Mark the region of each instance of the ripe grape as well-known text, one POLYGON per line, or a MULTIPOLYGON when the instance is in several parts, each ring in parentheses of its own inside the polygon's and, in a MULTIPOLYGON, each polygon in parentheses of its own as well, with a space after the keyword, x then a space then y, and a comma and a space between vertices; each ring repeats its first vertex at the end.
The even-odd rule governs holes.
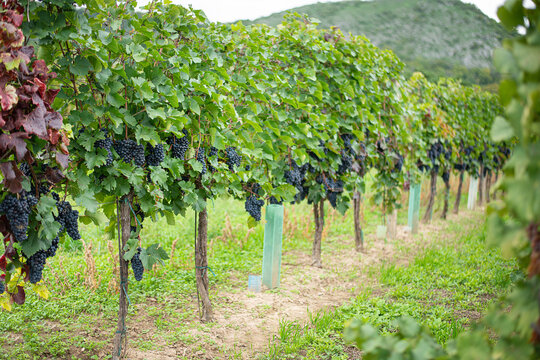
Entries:
POLYGON ((238 154, 236 148, 234 147, 227 147, 225 150, 227 156, 227 160, 226 162, 231 172, 234 172, 235 166, 240 166, 241 161, 242 157, 238 154))
POLYGON ((269 203, 275 205, 280 205, 284 202, 282 200, 278 201, 274 196, 271 196, 269 199, 269 203))
POLYGON ((0 294, 3 294, 5 290, 5 288, 4 284, 0 279, 0 294))
POLYGON ((46 260, 47 256, 45 251, 40 250, 28 258, 27 262, 29 266, 30 270, 29 275, 31 284, 37 284, 42 278, 42 274, 46 260))
POLYGON ((61 224, 61 233, 64 229, 73 240, 79 240, 81 237, 78 228, 78 219, 79 213, 77 210, 73 210, 70 203, 66 201, 58 201, 57 204, 58 212, 58 216, 54 219, 61 224))
POLYGON ((330 203, 333 208, 336 208, 337 204, 337 196, 343 192, 343 181, 340 180, 336 181, 329 177, 326 177, 325 182, 324 180, 324 185, 326 192, 326 196, 330 203))
POLYGON ((346 152, 342 150, 341 153, 341 162, 339 166, 337 171, 338 175, 342 175, 346 172, 349 171, 352 165, 353 161, 352 162, 352 157, 347 154, 346 153, 346 152))
POLYGON ((404 159, 402 155, 398 153, 396 153, 397 157, 398 157, 393 169, 392 170, 393 173, 397 172, 401 172, 403 165, 404 159))
POLYGON ((108 154, 108 156, 106 162, 106 166, 111 166, 113 161, 113 157, 111 149, 113 142, 111 137, 109 137, 106 129, 101 129, 104 134, 105 138, 104 139, 100 139, 95 142, 95 147, 107 150, 108 154))
POLYGON ((29 164, 25 162, 23 162, 22 164, 21 162, 20 168, 21 172, 27 177, 31 177, 31 169, 29 164))
POLYGON ((285 171, 284 174, 285 181, 289 184, 295 186, 301 186, 303 179, 302 173, 295 160, 291 161, 290 169, 285 171))
POLYGON ((258 200, 255 196, 251 195, 246 199, 245 204, 245 209, 256 221, 260 221, 261 219, 261 209, 263 205, 264 207, 264 201, 262 200, 258 200))
MULTIPOLYGON (((213 147, 210 147, 208 155, 209 158, 212 158, 218 155, 219 150, 215 147, 211 146, 213 147)), ((208 166, 208 168, 212 173, 218 170, 209 163, 208 166)))
POLYGON ((29 194, 25 196, 23 191, 20 199, 13 195, 7 195, 0 205, 0 212, 6 215, 8 221, 13 235, 16 241, 21 242, 27 239, 27 231, 31 209, 37 203, 37 199, 29 194))
POLYGON ((113 143, 113 147, 116 152, 125 163, 129 163, 133 158, 134 150, 137 145, 137 144, 134 140, 128 139, 126 140, 122 140, 116 141, 113 143))
POLYGON ((445 171, 444 173, 443 171, 442 178, 445 184, 448 184, 449 183, 450 173, 449 171, 445 171))
POLYGON ((189 138, 188 133, 184 128, 183 131, 184 135, 182 138, 178 138, 174 135, 170 137, 166 140, 167 144, 171 145, 171 157, 180 159, 184 159, 185 154, 189 148, 189 138))
POLYGON ((351 142, 355 137, 354 135, 349 133, 344 133, 346 134, 342 134, 341 137, 344 143, 344 146, 347 151, 351 151, 352 150, 352 146, 351 142))
POLYGON ((59 242, 59 236, 56 236, 55 239, 52 240, 52 243, 50 247, 46 251, 46 256, 47 258, 52 257, 54 257, 58 248, 59 242))
POLYGON ((144 269, 144 267, 141 260, 140 261, 140 256, 141 248, 139 247, 136 252, 133 256, 131 260, 131 265, 134 275, 134 276, 137 281, 141 281, 143 277, 144 269))
POLYGON ((146 157, 146 161, 149 166, 159 166, 160 164, 164 159, 164 149, 162 144, 157 144, 154 148, 151 144, 147 144, 146 150, 148 154, 146 157))
POLYGON ((207 171, 206 159, 205 154, 204 147, 203 149, 202 147, 197 150, 196 160, 200 162, 203 166, 202 167, 201 174, 205 174, 207 171))
POLYGON ((136 144, 133 150, 133 155, 134 163, 136 166, 143 167, 146 161, 145 152, 144 146, 142 144, 138 144, 137 146, 136 144))

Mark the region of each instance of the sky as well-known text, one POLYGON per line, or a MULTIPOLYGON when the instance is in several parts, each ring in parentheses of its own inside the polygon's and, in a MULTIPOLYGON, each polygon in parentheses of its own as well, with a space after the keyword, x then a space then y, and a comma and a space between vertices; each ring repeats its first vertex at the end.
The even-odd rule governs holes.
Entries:
MULTIPOLYGON (((278 12, 305 5, 312 4, 318 2, 333 2, 342 0, 242 0, 171 0, 175 3, 185 6, 191 5, 196 9, 200 9, 204 11, 210 21, 231 22, 238 20, 247 19, 252 20, 262 16, 267 16, 273 13, 278 12)), ((504 0, 461 0, 464 2, 474 4, 487 15, 496 20, 496 11, 498 7, 504 3, 504 0)), ((148 0, 140 0, 137 2, 141 5, 148 3, 148 0)))

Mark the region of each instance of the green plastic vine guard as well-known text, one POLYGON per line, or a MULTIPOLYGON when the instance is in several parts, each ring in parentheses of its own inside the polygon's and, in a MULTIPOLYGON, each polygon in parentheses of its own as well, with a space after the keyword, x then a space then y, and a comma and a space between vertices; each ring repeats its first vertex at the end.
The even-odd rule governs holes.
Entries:
POLYGON ((409 197, 408 221, 408 225, 411 230, 411 233, 414 234, 418 233, 418 228, 420 213, 420 202, 421 194, 422 180, 417 184, 411 184, 410 188, 409 197))
POLYGON ((282 244, 283 220, 284 209, 282 205, 268 205, 266 208, 266 221, 264 239, 262 277, 262 283, 270 289, 279 287, 280 277, 281 256, 282 244))
POLYGON ((474 209, 476 203, 478 190, 478 183, 479 179, 471 176, 469 185, 468 198, 467 209, 471 210, 474 209))

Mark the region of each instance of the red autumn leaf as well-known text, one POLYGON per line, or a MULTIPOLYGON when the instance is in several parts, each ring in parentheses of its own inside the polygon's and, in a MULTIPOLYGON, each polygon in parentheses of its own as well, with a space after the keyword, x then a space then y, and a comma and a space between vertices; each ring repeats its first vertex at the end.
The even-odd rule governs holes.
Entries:
POLYGON ((12 109, 13 105, 17 104, 18 103, 18 99, 17 92, 16 88, 9 84, 4 87, 0 86, 0 94, 1 104, 2 110, 7 111, 11 109, 12 109))
POLYGON ((18 161, 22 161, 27 152, 27 145, 24 139, 28 139, 29 135, 24 132, 17 132, 19 133, 5 134, 0 134, 0 151, 2 151, 2 154, 9 150, 14 150, 18 161))
POLYGON ((39 95, 43 98, 45 94, 46 90, 46 84, 42 82, 39 78, 34 78, 32 82, 36 85, 38 86, 39 95))
POLYGON ((45 120, 47 124, 47 126, 56 130, 60 130, 62 127, 63 123, 63 119, 61 115, 57 112, 53 110, 49 110, 45 115, 45 120))
POLYGON ((69 157, 68 155, 61 152, 62 151, 57 151, 56 154, 56 161, 64 170, 69 164, 69 157))
POLYGON ((11 294, 11 297, 14 302, 19 305, 23 305, 25 302, 25 292, 23 286, 17 286, 17 293, 11 294))
POLYGON ((55 184, 60 182, 65 179, 64 175, 59 169, 55 168, 47 167, 45 171, 45 176, 49 183, 55 184))
POLYGON ((7 258, 11 260, 16 259, 18 258, 18 254, 16 249, 13 247, 13 243, 11 240, 9 244, 6 248, 5 253, 5 254, 7 258))
POLYGON ((0 41, 3 43, 4 47, 20 47, 24 42, 24 36, 21 30, 14 25, 7 22, 2 21, 0 24, 0 41))
POLYGON ((15 193, 19 193, 22 189, 21 179, 23 178, 23 173, 19 170, 14 161, 9 161, 11 162, 6 162, 0 163, 0 169, 4 177, 2 183, 5 187, 9 189, 10 192, 15 193))
POLYGON ((25 122, 23 124, 24 129, 30 134, 34 134, 43 139, 48 141, 47 125, 45 117, 47 111, 41 99, 37 94, 33 94, 32 99, 37 106, 27 117, 25 122))
POLYGON ((61 135, 58 130, 56 130, 49 128, 48 131, 49 136, 49 140, 52 145, 57 145, 59 140, 61 137, 61 135))
POLYGON ((52 104, 60 90, 58 89, 48 89, 43 99, 46 104, 52 104))
POLYGON ((0 270, 5 271, 6 271, 7 263, 6 255, 5 254, 0 257, 0 270))

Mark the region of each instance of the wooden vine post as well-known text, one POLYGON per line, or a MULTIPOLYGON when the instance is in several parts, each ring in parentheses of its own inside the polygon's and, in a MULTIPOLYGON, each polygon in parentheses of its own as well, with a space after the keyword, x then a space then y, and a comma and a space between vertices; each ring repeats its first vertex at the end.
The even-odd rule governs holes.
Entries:
POLYGON ((387 221, 387 231, 386 235, 387 239, 395 239, 397 236, 397 209, 394 209, 389 215, 387 221))
POLYGON ((197 234, 195 244, 195 256, 196 276, 196 280, 198 295, 198 299, 200 306, 200 319, 204 322, 209 322, 213 320, 213 315, 212 306, 209 295, 208 267, 207 254, 207 235, 208 223, 207 208, 198 213, 198 225, 196 226, 197 234))
POLYGON ((318 202, 314 202, 313 206, 314 212, 315 229, 315 233, 312 252, 312 266, 322 268, 321 250, 322 236, 323 231, 324 227, 324 199, 318 202))

